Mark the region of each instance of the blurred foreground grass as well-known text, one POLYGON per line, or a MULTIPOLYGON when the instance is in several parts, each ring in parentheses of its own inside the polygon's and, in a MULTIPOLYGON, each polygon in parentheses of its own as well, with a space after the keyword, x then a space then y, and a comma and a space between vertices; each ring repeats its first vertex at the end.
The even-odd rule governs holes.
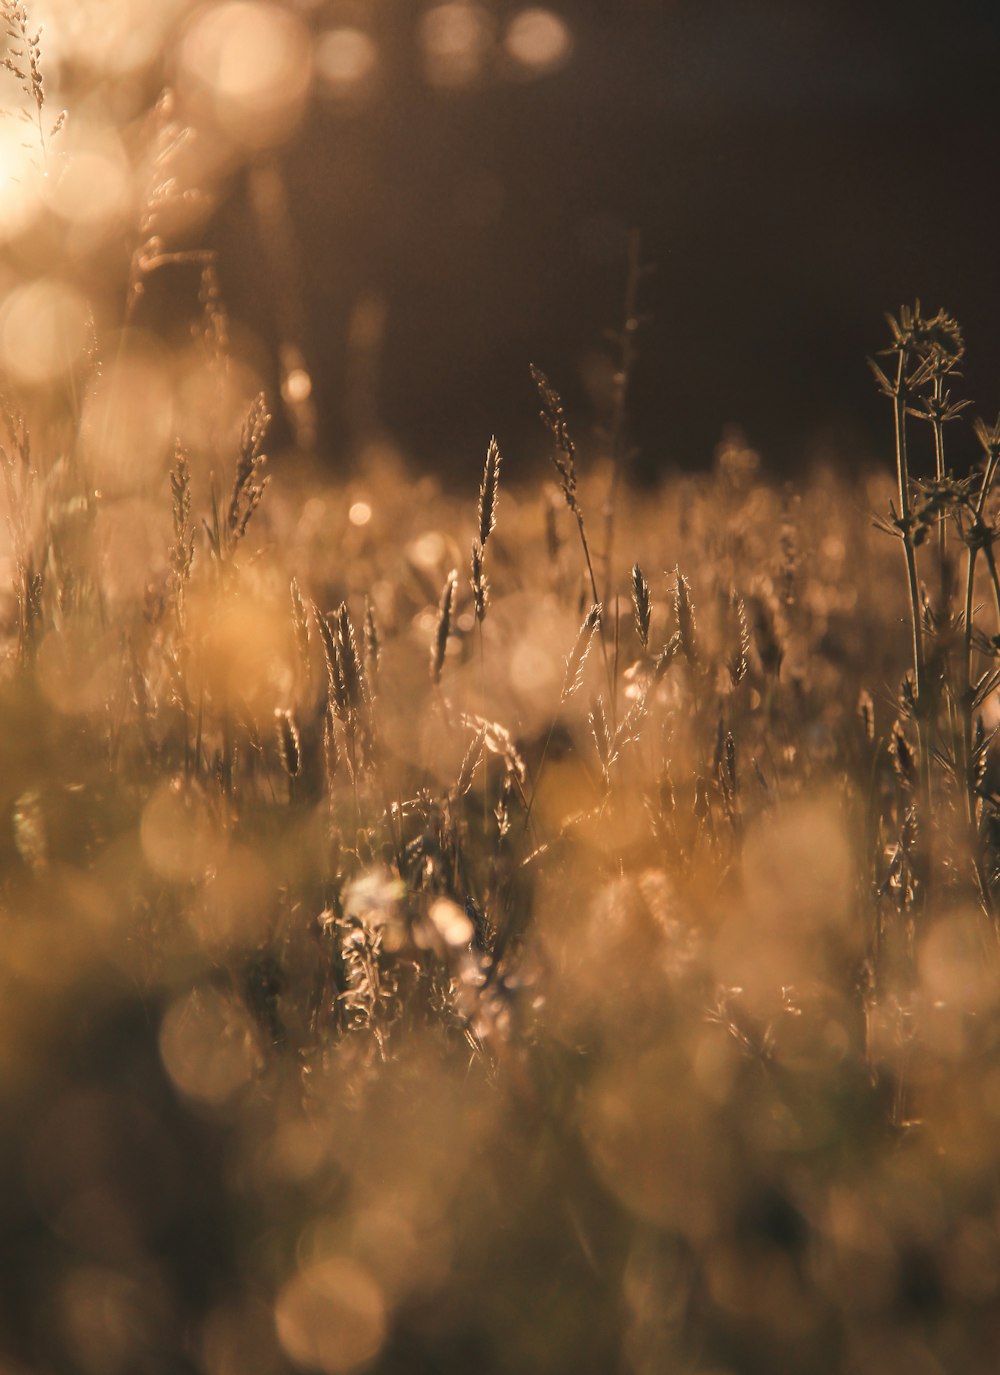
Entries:
MULTIPOLYGON (((962 336, 948 316, 902 311, 876 379, 893 405, 897 469, 851 485, 826 472, 777 490, 736 434, 720 444, 711 473, 637 493, 625 484, 627 374, 634 354, 634 290, 616 348, 609 435, 595 461, 581 461, 557 390, 535 372, 555 464, 527 488, 508 483, 495 442, 459 492, 410 476, 388 447, 373 442, 351 481, 334 482, 312 465, 311 378, 295 345, 282 346, 281 397, 298 450, 267 462, 268 406, 227 318, 214 258, 195 243, 203 203, 188 162, 199 139, 166 96, 141 132, 68 134, 45 105, 40 46, 20 5, 4 0, 10 76, 30 135, 16 197, 4 201, 0 437, 4 516, 0 735, 0 1372, 273 1374, 286 1371, 868 1373, 994 1372, 1000 1343, 1000 987, 996 949, 998 582, 992 548, 1000 427, 977 426, 983 466, 955 480, 943 457, 962 336), (121 309, 83 289, 117 244, 121 309), (167 278, 180 317, 153 327, 155 285, 167 278)), ((187 36, 211 139, 275 138, 304 89, 272 80, 268 119, 220 57, 239 9, 263 71, 276 34, 303 35, 289 10, 238 4, 204 12, 187 36)), ((264 203, 278 173, 257 164, 264 203)))
MULTIPOLYGON (((771 490, 738 443, 722 447, 712 475, 618 498, 617 545, 640 568, 594 617, 574 517, 557 488, 507 490, 480 503, 392 473, 343 487, 276 482, 238 537, 262 473, 259 406, 238 450, 235 500, 198 496, 185 458, 150 496, 89 500, 75 463, 26 448, 10 420, 5 453, 22 547, 14 562, 0 718, 3 913, 0 925, 3 1275, 0 1326, 8 1370, 391 1370, 989 1371, 997 1344, 1000 999, 990 932, 941 810, 939 876, 919 905, 903 859, 912 812, 901 709, 890 688, 909 652, 895 550, 866 514, 887 498, 882 478, 859 490, 822 475, 797 492, 771 490), (485 531, 490 591, 480 621, 463 551, 485 531)), ((596 507, 606 474, 574 490, 581 510, 596 507)))

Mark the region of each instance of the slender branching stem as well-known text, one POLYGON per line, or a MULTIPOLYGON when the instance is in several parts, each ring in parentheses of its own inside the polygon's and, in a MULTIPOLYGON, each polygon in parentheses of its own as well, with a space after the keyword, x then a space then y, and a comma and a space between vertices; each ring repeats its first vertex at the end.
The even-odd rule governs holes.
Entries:
POLYGON ((930 713, 931 707, 923 638, 922 614, 913 530, 913 522, 906 434, 906 370, 908 350, 903 345, 898 349, 897 372, 892 397, 893 403, 901 534, 907 578, 912 630, 914 677, 920 780, 919 794, 921 818, 925 842, 922 847, 925 880, 929 871, 929 847, 926 843, 929 834, 931 803, 930 713))
POLYGON ((893 398, 900 520, 906 568, 911 615, 915 685, 919 704, 927 705, 924 696, 926 688, 922 625, 916 557, 912 528, 912 511, 905 422, 905 377, 906 355, 903 349, 899 351, 897 376, 893 398))

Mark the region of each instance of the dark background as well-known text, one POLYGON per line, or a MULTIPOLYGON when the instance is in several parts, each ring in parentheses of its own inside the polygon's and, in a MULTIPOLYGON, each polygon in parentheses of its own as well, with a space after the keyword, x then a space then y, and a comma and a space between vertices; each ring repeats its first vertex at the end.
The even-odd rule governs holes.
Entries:
MULTIPOLYGON (((367 425, 382 426, 418 466, 448 470, 479 466, 486 439, 495 430, 513 468, 535 461, 538 430, 527 364, 537 362, 563 391, 584 434, 601 408, 591 378, 604 329, 621 321, 627 229, 641 229, 644 257, 657 266, 643 291, 644 327, 631 411, 639 475, 705 465, 726 424, 739 424, 772 471, 789 472, 818 454, 854 464, 884 453, 890 421, 863 361, 886 340, 883 313, 918 295, 931 312, 943 305, 962 321, 969 348, 964 389, 984 415, 1000 408, 1000 235, 997 144, 1000 3, 962 0, 936 7, 836 0, 580 0, 553 6, 573 29, 574 51, 566 68, 527 84, 489 76, 469 90, 437 90, 424 80, 417 54, 418 4, 385 4, 376 13, 381 78, 369 101, 350 108, 318 100, 299 139, 280 154, 298 243, 305 352, 316 381, 321 450, 332 464, 349 463, 367 425), (359 298, 380 299, 385 312, 374 389, 359 420, 348 337, 359 298)), ((275 332, 273 305, 260 283, 260 233, 237 193, 220 222, 221 248, 236 309, 266 334, 275 332)), ((952 450, 957 462, 974 454, 965 439, 952 450)), ((517 7, 492 4, 498 23, 517 7)))

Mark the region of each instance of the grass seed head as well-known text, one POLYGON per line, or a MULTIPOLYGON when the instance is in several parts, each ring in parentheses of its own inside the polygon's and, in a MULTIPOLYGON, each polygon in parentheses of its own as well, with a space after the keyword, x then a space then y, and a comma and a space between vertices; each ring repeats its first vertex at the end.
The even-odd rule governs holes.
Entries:
POLYGON ((857 713, 861 726, 863 737, 870 744, 874 742, 875 736, 875 718, 874 703, 871 693, 863 688, 859 694, 857 706, 857 713))
POLYGON ((555 445, 552 456, 560 481, 560 487, 567 505, 574 514, 578 512, 577 496, 576 451, 569 430, 561 397, 541 370, 532 365, 531 375, 542 403, 541 418, 552 436, 555 445))
POLYGON ((451 632, 456 590, 458 578, 457 571, 453 569, 448 575, 441 595, 434 638, 431 649, 431 676, 435 686, 440 683, 449 637, 451 632))
POLYGON ((296 779, 301 774, 301 743, 299 731, 293 715, 290 711, 278 708, 275 712, 276 731, 279 754, 283 768, 290 779, 296 779))
POLYGON ((632 595, 634 616, 637 633, 644 651, 648 651, 651 613, 651 597, 649 585, 638 563, 634 563, 632 571, 632 595))
POLYGON ((908 793, 914 790, 917 780, 917 761, 916 752, 907 740, 903 723, 897 719, 893 726, 889 748, 897 778, 902 789, 908 793))
POLYGON ((491 437, 487 451, 479 498, 478 516, 479 526, 479 544, 484 552, 489 537, 496 525, 500 474, 502 458, 495 437, 491 437))
POLYGON ((377 624, 372 606, 366 599, 364 631, 365 649, 365 672, 370 692, 374 695, 381 659, 381 642, 377 624))
POLYGON ((348 709, 358 711, 364 706, 366 699, 364 673, 358 651, 354 628, 346 602, 342 602, 337 613, 336 645, 340 666, 340 674, 343 684, 348 709))
POLYGON ((751 639, 745 604, 742 598, 734 591, 731 595, 731 603, 735 612, 738 640, 737 647, 729 662, 730 680, 735 688, 745 680, 748 670, 751 639))
POLYGON ((459 797, 467 795, 471 788, 476 774, 484 758, 486 735, 486 726, 480 726, 473 737, 463 758, 455 788, 455 792, 459 797))
POLYGON ((560 701, 563 703, 570 699, 581 687, 586 663, 594 636, 600 626, 602 614, 602 605, 596 602, 590 609, 582 623, 570 654, 566 660, 564 679, 560 701))
POLYGON ((484 621, 486 610, 489 604, 489 584, 484 571, 483 545, 477 540, 473 540, 471 555, 471 570, 470 583, 473 594, 476 619, 480 622, 484 621))
POLYGON ((676 566, 675 571, 674 607, 682 651, 689 664, 694 667, 698 660, 698 649, 696 635, 696 623, 689 582, 676 566))

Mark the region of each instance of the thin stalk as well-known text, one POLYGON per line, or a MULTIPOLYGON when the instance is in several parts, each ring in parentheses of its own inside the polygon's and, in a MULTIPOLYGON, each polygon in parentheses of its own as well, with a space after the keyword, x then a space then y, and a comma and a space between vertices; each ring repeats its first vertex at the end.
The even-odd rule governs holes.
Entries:
POLYGON ((637 352, 635 342, 639 327, 637 300, 642 271, 640 264, 640 236, 637 230, 630 233, 623 325, 617 340, 620 352, 614 382, 614 397, 610 431, 612 463, 612 474, 603 512, 604 520, 605 605, 609 599, 612 577, 615 518, 618 492, 625 463, 625 445, 628 398, 637 352))
POLYGON ((922 626, 916 558, 911 529, 912 516, 909 485, 910 483, 906 442, 904 381, 905 353, 901 350, 899 354, 897 377, 893 400, 900 516, 911 613, 915 683, 919 703, 924 696, 926 681, 922 626))
POLYGON ((531 822, 532 812, 542 772, 545 765, 556 723, 555 717, 552 718, 538 765, 535 771, 530 794, 526 800, 525 811, 522 828, 522 839, 527 833, 531 822))
MULTIPOLYGON (((990 453, 975 510, 975 524, 978 530, 982 529, 985 510, 1000 461, 1000 453, 990 453)), ((988 535, 983 541, 982 547, 989 570, 993 587, 997 613, 997 626, 1000 633, 1000 585, 992 540, 988 535)))
POLYGON ((977 555, 981 547, 991 576, 999 624, 1000 620, 1000 584, 992 542, 988 534, 982 538, 984 512, 997 468, 998 458, 990 455, 975 507, 972 536, 969 546, 966 579, 963 638, 961 697, 961 764, 965 784, 964 789, 976 879, 982 905, 996 937, 1000 942, 1000 923, 981 856, 972 754, 972 675, 974 588, 977 555))
POLYGON ((994 593, 998 627, 1000 627, 1000 578, 998 574, 997 566, 992 544, 987 543, 984 548, 984 556, 986 560, 990 575, 994 593))
MULTIPOLYGON (((477 620, 479 649, 480 671, 480 687, 483 706, 481 709, 485 714, 486 690, 485 654, 483 620, 477 620)), ((489 793, 488 789, 489 777, 489 769, 484 756, 483 767, 483 835, 487 835, 489 820, 489 793)))
MULTIPOLYGON (((941 407, 944 385, 944 373, 938 369, 934 376, 932 423, 935 451, 935 467, 937 482, 943 483, 945 476, 944 449, 944 425, 941 413, 941 407)), ((942 609, 946 600, 947 512, 943 509, 938 516, 938 550, 940 570, 942 609)))
MULTIPOLYGON (((928 709, 930 705, 925 658, 916 556, 912 531, 912 514, 906 436, 905 374, 907 353, 901 346, 898 353, 897 375, 892 398, 893 404, 901 531, 907 577, 912 629, 914 670, 917 707, 916 718, 920 768, 920 803, 925 836, 929 836, 931 788, 928 709)), ((929 852, 925 848, 923 857, 924 879, 929 869, 929 852)))
POLYGON ((960 763, 964 784, 963 791, 969 825, 974 829, 976 824, 975 801, 973 794, 972 759, 972 714, 971 710, 972 648, 975 570, 978 550, 974 542, 969 546, 965 594, 961 677, 960 688, 960 763))
MULTIPOLYGON (((601 652, 608 684, 613 724, 617 727, 617 715, 615 674, 610 661, 604 637, 603 617, 598 632, 601 652)), ((584 525, 582 509, 577 504, 575 512, 594 605, 600 603, 592 561, 584 525)))

